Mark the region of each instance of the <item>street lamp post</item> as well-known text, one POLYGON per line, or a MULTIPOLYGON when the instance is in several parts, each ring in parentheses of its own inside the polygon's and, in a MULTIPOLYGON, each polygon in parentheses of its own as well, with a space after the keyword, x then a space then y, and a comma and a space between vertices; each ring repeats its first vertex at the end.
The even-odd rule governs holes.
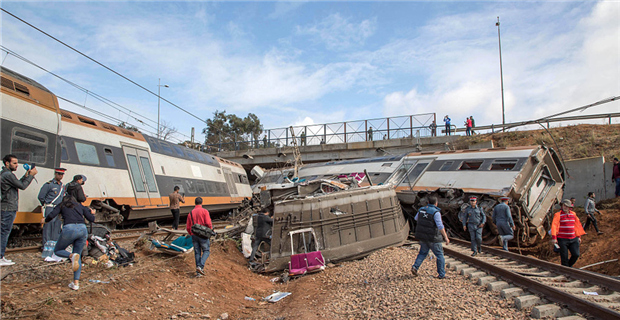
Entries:
POLYGON ((501 88, 502 108, 502 122, 503 126, 502 131, 504 130, 505 122, 505 115, 504 98, 503 77, 502 62, 501 51, 501 47, 500 26, 499 17, 498 15, 496 25, 498 28, 498 38, 499 48, 500 68, 500 72, 501 88))
POLYGON ((165 84, 166 85, 161 85, 161 80, 159 77, 158 90, 158 110, 157 135, 158 140, 160 137, 160 90, 162 86, 168 88, 169 88, 169 86, 165 84))

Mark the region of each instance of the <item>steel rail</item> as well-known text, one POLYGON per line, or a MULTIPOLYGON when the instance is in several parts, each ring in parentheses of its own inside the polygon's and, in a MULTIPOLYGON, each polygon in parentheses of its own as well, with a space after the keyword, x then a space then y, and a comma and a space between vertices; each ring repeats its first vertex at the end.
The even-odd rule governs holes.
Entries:
MULTIPOLYGON (((594 284, 603 287, 607 288, 613 291, 620 292, 620 280, 597 273, 576 268, 572 268, 561 265, 538 259, 486 246, 483 247, 485 251, 494 255, 531 265, 550 271, 594 284)), ((470 242, 456 239, 450 239, 452 242, 469 246, 470 242)))
MULTIPOLYGON (((466 254, 461 253, 444 245, 444 251, 448 254, 458 259, 486 270, 491 273, 496 275, 505 280, 533 292, 544 296, 544 298, 559 304, 566 305, 572 310, 579 313, 584 313, 602 319, 620 319, 620 313, 584 299, 579 298, 574 295, 546 285, 542 283, 484 261, 466 254)), ((500 251, 485 246, 484 251, 495 254, 495 251, 500 251)), ((453 241, 457 244, 463 245, 470 243, 465 241, 453 241)), ((504 255, 502 256, 512 260, 516 254, 504 255)), ((607 281, 615 281, 608 278, 607 281)))

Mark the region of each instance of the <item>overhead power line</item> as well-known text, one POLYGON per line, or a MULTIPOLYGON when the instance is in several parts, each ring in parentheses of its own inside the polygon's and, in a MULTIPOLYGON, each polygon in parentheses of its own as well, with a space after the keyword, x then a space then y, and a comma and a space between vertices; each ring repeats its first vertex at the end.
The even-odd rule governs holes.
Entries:
MULTIPOLYGON (((127 108, 100 95, 77 84, 50 71, 30 60, 1 45, 0 48, 4 51, 29 64, 65 82, 86 94, 91 96, 105 104, 132 118, 136 121, 155 130, 158 130, 154 125, 150 125, 139 119, 136 117, 141 117, 146 120, 150 121, 151 123, 156 124, 154 120, 138 114, 127 108), (128 111, 127 113, 119 108, 121 108, 128 111)), ((72 102, 65 99, 62 100, 75 104, 88 110, 93 112, 93 109, 72 102)), ((175 134, 179 134, 189 139, 190 137, 180 132, 176 131, 175 134)), ((171 129, 169 126, 162 125, 164 128, 171 129)), ((112 118, 112 119, 125 122, 117 118, 112 118)), ((101 113, 95 112, 97 114, 102 115, 101 113)))
POLYGON ((105 65, 87 55, 76 49, 44 31, 24 20, 11 13, 4 8, 0 8, 2 11, 34 29, 40 32, 58 42, 86 58, 119 76, 137 86, 142 89, 166 102, 184 112, 202 122, 206 124, 206 121, 185 109, 162 97, 143 86, 125 76, 105 65))

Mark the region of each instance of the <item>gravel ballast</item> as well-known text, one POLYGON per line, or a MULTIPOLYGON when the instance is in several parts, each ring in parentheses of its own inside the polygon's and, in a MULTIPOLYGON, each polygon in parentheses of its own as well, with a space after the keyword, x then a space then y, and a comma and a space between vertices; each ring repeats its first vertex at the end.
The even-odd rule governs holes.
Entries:
POLYGON ((437 279, 436 259, 429 254, 420 268, 418 277, 413 277, 410 270, 418 252, 417 245, 410 248, 403 247, 395 248, 387 248, 376 252, 362 260, 346 262, 324 274, 323 278, 330 290, 326 313, 332 313, 334 318, 345 319, 511 319, 529 319, 528 314, 513 308, 513 299, 504 300, 498 294, 490 292, 451 270, 447 269, 446 279, 437 279))

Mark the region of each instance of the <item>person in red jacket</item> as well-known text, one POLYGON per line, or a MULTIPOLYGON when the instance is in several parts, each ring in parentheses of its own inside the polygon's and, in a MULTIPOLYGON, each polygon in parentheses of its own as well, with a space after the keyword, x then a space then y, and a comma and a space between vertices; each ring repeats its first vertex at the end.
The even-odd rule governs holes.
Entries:
POLYGON ((560 250, 561 264, 568 267, 572 267, 578 259, 580 255, 580 250, 581 236, 585 234, 585 232, 576 214, 571 210, 573 206, 570 200, 564 199, 561 204, 561 211, 555 213, 554 216, 551 228, 551 234, 554 244, 559 244, 560 250), (570 250, 571 256, 569 260, 568 253, 570 250))
POLYGON ((192 232, 192 226, 195 224, 206 226, 212 229, 212 224, 208 210, 202 208, 203 199, 200 197, 195 198, 195 208, 190 213, 187 218, 186 225, 186 230, 192 237, 194 249, 196 268, 196 276, 199 277, 205 275, 204 268, 205 263, 210 254, 210 240, 199 237, 192 232))

